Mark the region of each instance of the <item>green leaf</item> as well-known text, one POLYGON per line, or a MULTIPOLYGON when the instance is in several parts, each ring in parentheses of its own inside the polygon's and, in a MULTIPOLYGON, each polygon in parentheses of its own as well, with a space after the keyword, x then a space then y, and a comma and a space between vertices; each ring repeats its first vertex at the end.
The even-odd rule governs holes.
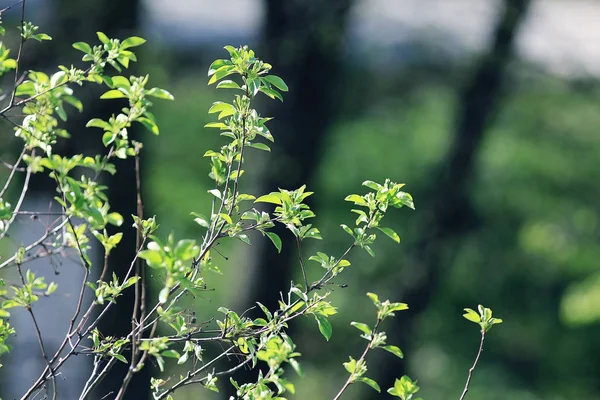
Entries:
POLYGON ((317 321, 319 329, 321 333, 325 338, 328 342, 330 340, 332 333, 332 328, 331 324, 325 316, 318 314, 314 314, 315 318, 317 321))
POLYGON ((301 365, 296 359, 292 358, 288 359, 288 362, 299 376, 302 377, 304 376, 304 373, 301 365))
POLYGON ((219 216, 229 224, 232 225, 233 223, 232 219, 231 218, 228 214, 224 213, 220 213, 219 216))
POLYGON ((396 232, 392 229, 391 228, 377 227, 378 231, 379 230, 385 234, 393 240, 398 243, 400 242, 400 238, 396 232))
POLYGON ((271 151, 270 147, 265 144, 261 143, 252 143, 248 145, 250 147, 265 151, 269 152, 271 151))
POLYGON ((203 127, 208 128, 228 128, 226 127, 228 126, 221 122, 211 122, 213 123, 208 123, 203 127))
POLYGON ((118 360, 126 364, 127 364, 127 360, 126 359, 123 355, 119 354, 112 354, 113 357, 118 360))
POLYGON ((112 212, 107 215, 107 222, 113 225, 117 226, 121 226, 124 220, 121 214, 120 214, 116 212, 112 212))
POLYGON ((218 119, 222 119, 223 118, 234 114, 236 110, 235 111, 235 107, 231 104, 223 102, 218 101, 214 103, 213 103, 208 112, 209 113, 215 113, 219 112, 220 113, 218 117, 218 119))
POLYGON ((230 80, 223 80, 216 85, 216 88, 231 89, 241 89, 241 88, 237 82, 230 80))
POLYGON ((346 225, 344 224, 339 225, 341 226, 344 231, 348 233, 348 234, 354 238, 354 234, 352 230, 346 225))
POLYGON ((217 59, 219 60, 216 60, 211 64, 209 68, 208 75, 209 76, 213 75, 216 71, 222 67, 227 65, 231 66, 232 62, 229 60, 221 59, 217 59))
POLYGON ((191 214, 196 217, 194 220, 197 224, 203 227, 208 228, 209 228, 210 225, 207 219, 204 215, 198 213, 192 212, 191 214))
POLYGON ((351 194, 353 195, 348 195, 344 200, 346 201, 353 202, 357 205, 363 206, 367 206, 367 203, 365 199, 361 196, 356 194, 351 194))
POLYGON ((282 248, 282 242, 280 238, 276 233, 270 232, 266 232, 266 234, 273 243, 278 251, 278 253, 280 253, 282 248))
POLYGON ((72 47, 83 52, 87 54, 91 54, 92 53, 92 49, 89 44, 88 44, 84 42, 75 42, 77 43, 73 43, 72 47))
POLYGON ((358 322, 351 322, 351 325, 358 329, 364 333, 369 336, 372 334, 372 331, 370 327, 366 324, 358 322))
POLYGON ((383 186, 373 181, 367 180, 363 182, 362 185, 370 188, 376 191, 379 191, 383 186))
POLYGON ((86 127, 95 127, 107 130, 111 128, 111 127, 108 122, 98 118, 94 118, 89 121, 86 125, 86 127))
POLYGON ((180 357, 179 353, 176 351, 172 349, 169 349, 162 352, 161 351, 161 355, 165 357, 179 359, 180 357))
POLYGON ((169 288, 165 287, 160 291, 159 296, 159 303, 162 304, 166 303, 169 293, 169 288))
POLYGON ((379 393, 382 391, 377 383, 377 382, 370 378, 364 377, 359 377, 355 380, 361 382, 362 382, 370 386, 371 387, 379 393))
POLYGON ((478 313, 473 310, 469 308, 464 308, 465 314, 462 316, 466 319, 472 322, 479 324, 481 321, 481 319, 478 313))
POLYGON ((104 44, 108 44, 110 41, 110 39, 102 32, 97 32, 97 36, 102 43, 104 44))
POLYGON ((286 92, 289 90, 288 87, 283 80, 283 79, 275 75, 268 75, 264 77, 263 78, 263 79, 280 90, 286 92))
POLYGON ((121 44, 120 48, 122 49, 126 49, 132 47, 140 46, 146 42, 146 40, 140 37, 134 36, 132 36, 122 41, 121 44))
POLYGON ((282 205, 282 202, 280 193, 274 193, 274 192, 267 195, 260 196, 259 198, 254 201, 254 203, 261 202, 262 202, 270 203, 278 205, 282 205))
POLYGON ((156 135, 160 134, 158 126, 155 122, 148 118, 143 117, 139 117, 136 121, 142 124, 147 130, 156 135))
POLYGON ((174 100, 174 96, 169 92, 166 90, 159 88, 152 88, 146 92, 147 95, 162 99, 170 100, 174 100))
POLYGON ((100 99, 111 99, 124 98, 128 98, 128 96, 119 90, 115 89, 105 92, 102 96, 101 94, 100 99))
POLYGON ((260 92, 262 92, 268 96, 273 99, 278 99, 282 102, 283 102, 283 98, 281 94, 277 91, 273 89, 263 86, 262 85, 259 89, 260 92))
POLYGON ((403 354, 400 348, 396 346, 390 345, 388 345, 380 347, 402 359, 403 358, 403 354))
MULTIPOLYGON (((216 82, 226 76, 234 72, 234 66, 232 65, 223 65, 223 66, 217 69, 214 73, 209 80, 208 84, 210 85, 216 82)), ((210 75, 210 70, 209 73, 210 75)))

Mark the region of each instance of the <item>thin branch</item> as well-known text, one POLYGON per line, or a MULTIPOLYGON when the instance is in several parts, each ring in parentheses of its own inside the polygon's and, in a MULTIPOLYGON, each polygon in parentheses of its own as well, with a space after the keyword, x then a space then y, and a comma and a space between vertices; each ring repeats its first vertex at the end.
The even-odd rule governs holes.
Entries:
POLYGON ((21 18, 20 24, 21 26, 21 37, 17 55, 16 60, 14 83, 13 89, 11 93, 11 98, 7 109, 3 110, 2 114, 13 106, 17 89, 19 77, 19 70, 20 62, 22 51, 25 41, 24 33, 25 15, 25 9, 26 1, 24 0, 22 1, 21 18))
POLYGON ((305 292, 308 292, 310 287, 308 282, 305 265, 304 262, 302 255, 302 251, 300 238, 296 235, 296 240, 298 252, 298 257, 304 279, 305 285, 305 292))
MULTIPOLYGON (((30 315, 35 329, 36 335, 40 348, 42 356, 45 362, 48 369, 50 370, 53 388, 53 399, 56 399, 56 379, 54 371, 52 369, 45 347, 41 332, 35 316, 32 309, 31 305, 27 305, 25 308, 30 315)), ((23 285, 25 287, 27 283, 24 276, 23 276, 20 263, 17 263, 17 271, 23 285)))
POLYGON ((177 383, 167 390, 160 395, 155 397, 156 400, 161 400, 167 397, 171 393, 172 393, 179 388, 186 385, 189 380, 209 367, 217 361, 222 358, 229 355, 230 351, 235 348, 235 346, 231 346, 212 360, 204 365, 200 368, 194 371, 190 372, 182 379, 177 383))
MULTIPOLYGON (((7 234, 9 229, 11 225, 14 221, 17 216, 14 212, 18 212, 21 207, 28 189, 30 178, 32 174, 32 169, 28 166, 23 186, 20 196, 16 205, 12 216, 10 220, 5 224, 4 231, 0 235, 0 241, 7 234)), ((32 156, 35 156, 35 151, 32 151, 32 156)))
MULTIPOLYGON (((381 321, 382 320, 378 319, 372 331, 372 335, 371 339, 363 352, 361 356, 356 362, 357 366, 361 364, 365 361, 367 355, 372 348, 371 348, 373 341, 376 337, 377 331, 381 321)), ((354 383, 357 377, 352 372, 342 387, 333 400, 339 400, 344 392, 348 388, 350 384, 354 383)))
POLYGON ((0 197, 1 199, 4 195, 9 186, 20 163, 27 150, 26 146, 24 146, 22 151, 17 160, 11 167, 11 171, 3 188, 0 192, 0 197))
POLYGON ((472 375, 476 367, 483 350, 483 348, 485 337, 485 331, 483 328, 481 331, 481 338, 479 348, 475 359, 473 364, 469 370, 468 375, 465 386, 459 400, 464 400, 469 389, 470 382, 472 377, 472 375))

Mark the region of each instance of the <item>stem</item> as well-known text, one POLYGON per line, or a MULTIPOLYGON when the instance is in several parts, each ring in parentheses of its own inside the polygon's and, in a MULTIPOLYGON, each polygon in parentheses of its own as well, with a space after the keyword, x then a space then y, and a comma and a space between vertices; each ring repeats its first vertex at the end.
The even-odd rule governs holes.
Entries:
POLYGON ((300 263, 303 276, 304 277, 305 287, 306 292, 308 292, 310 287, 308 283, 308 282, 305 265, 304 266, 304 261, 302 256, 301 247, 301 242, 298 236, 296 236, 296 240, 298 251, 298 258, 300 263))
MULTIPOLYGON (((371 346, 376 336, 377 330, 382 320, 378 319, 374 328, 373 329, 371 339, 363 352, 361 356, 356 363, 357 366, 362 364, 366 358, 367 355, 371 349, 371 346)), ((344 392, 349 386, 351 384, 355 381, 356 377, 354 373, 351 373, 349 377, 344 384, 333 400, 339 400, 344 392)))
POLYGON ((473 364, 469 370, 467 380, 464 388, 459 400, 464 400, 469 389, 470 382, 472 377, 472 375, 476 367, 483 350, 483 348, 485 337, 485 331, 483 328, 481 331, 481 338, 479 348, 475 359, 473 364))

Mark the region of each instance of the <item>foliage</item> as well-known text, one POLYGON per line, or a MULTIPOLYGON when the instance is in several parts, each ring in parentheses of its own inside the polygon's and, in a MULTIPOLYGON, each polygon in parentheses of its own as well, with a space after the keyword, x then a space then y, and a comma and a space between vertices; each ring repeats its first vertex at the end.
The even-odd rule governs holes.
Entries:
MULTIPOLYGON (((15 332, 8 320, 11 308, 23 308, 31 317, 46 367, 22 398, 33 398, 52 388, 51 398, 57 398, 56 375, 65 362, 77 353, 93 356, 95 368, 82 390, 81 398, 88 396, 117 362, 130 364, 116 398, 123 399, 132 376, 146 366, 150 358, 163 373, 170 358, 188 371, 179 377, 153 378, 150 384, 155 399, 171 399, 178 388, 196 383, 211 391, 219 391, 219 379, 247 366, 258 371, 257 381, 240 383, 230 379, 239 399, 283 399, 286 393, 293 394, 296 388, 284 374, 288 366, 301 376, 303 372, 295 343, 286 330, 290 322, 303 316, 314 318, 322 336, 329 342, 333 332, 329 318, 338 312, 329 299, 334 279, 352 264, 347 258, 357 248, 372 256, 378 231, 399 243, 401 238, 392 228, 380 226, 389 208, 415 207, 411 195, 401 190, 404 185, 387 179, 381 183, 365 180, 366 194, 351 194, 344 199, 357 207, 351 211, 357 215, 353 228, 342 223, 341 228, 351 237, 347 249, 338 256, 319 251, 307 258, 322 267, 322 277, 309 284, 303 246, 307 239, 322 240, 321 231, 308 221, 316 216, 304 200, 313 194, 304 187, 257 196, 239 191, 247 150, 270 151, 269 142, 275 141, 266 124, 271 118, 261 116, 252 106, 259 92, 281 102, 288 87, 280 77, 270 74, 272 66, 258 59, 248 47, 225 46, 229 58, 213 61, 208 72, 210 86, 235 92, 230 102, 217 101, 207 110, 217 118, 205 127, 218 129, 227 142, 216 150, 207 150, 204 155, 210 162, 209 176, 214 182, 212 206, 208 214, 191 213, 201 232, 198 239, 177 239, 174 234, 159 238, 156 218, 143 218, 140 210, 130 221, 139 233, 135 259, 118 261, 128 266, 124 280, 107 273, 111 251, 122 241, 125 217, 111 210, 105 187, 99 183, 100 176, 117 174, 114 159, 135 159, 139 205, 141 202, 138 158, 143 144, 129 139, 129 133, 136 122, 155 135, 159 134, 158 122, 150 111, 153 99, 174 100, 167 90, 149 86, 149 76, 125 76, 120 74, 138 59, 131 49, 146 42, 141 38, 112 39, 98 31, 99 45, 77 42, 72 46, 83 53, 84 68, 60 66, 52 75, 37 71, 19 72, 20 55, 27 40, 51 40, 31 23, 22 20, 20 44, 16 59, 8 58, 9 53, 2 43, 1 75, 15 70, 14 86, 6 96, 0 116, 14 126, 15 134, 24 144, 0 194, 0 240, 6 236, 18 216, 36 214, 22 209, 32 174, 45 174, 55 183, 59 216, 38 240, 20 247, 0 265, 0 269, 15 267, 22 282, 9 284, 0 280, 0 355, 10 350, 10 338, 15 332), (285 243, 271 230, 277 223, 286 227, 295 239, 303 281, 285 289, 276 311, 257 303, 264 316, 253 319, 221 306, 213 324, 201 327, 189 323, 181 313, 181 301, 186 292, 198 296, 206 289, 205 273, 217 270, 212 256, 218 240, 235 239, 250 245, 249 232, 257 232, 267 237, 279 251, 285 243), (49 296, 61 289, 22 267, 35 258, 51 258, 58 253, 76 254, 85 273, 75 311, 64 339, 54 354, 47 353, 34 309, 41 296, 49 296), (55 144, 72 136, 60 125, 69 118, 66 105, 81 111, 83 106, 72 87, 87 84, 101 85, 107 89, 100 99, 124 99, 128 105, 108 119, 92 118, 85 126, 101 129, 105 154, 62 156, 55 152, 55 144), (135 290, 131 332, 122 337, 103 336, 97 327, 100 320, 126 290, 135 290), (162 279, 156 298, 146 291, 144 268, 154 270, 162 279), (24 172, 22 187, 15 200, 9 198, 8 187, 19 181, 17 172, 24 172), (212 359, 204 359, 208 345, 224 349, 212 359), (95 262, 90 251, 99 245, 103 251, 102 263, 95 262), (84 294, 91 289, 95 301, 85 305, 84 294), (159 325, 169 328, 170 335, 156 334, 159 325), (101 271, 97 281, 89 279, 93 269, 101 271), (275 205, 271 212, 260 207, 260 203, 275 205), (219 366, 227 359, 231 360, 225 369, 219 366), (14 118, 15 110, 23 114, 23 118, 14 118)), ((402 359, 401 348, 386 343, 387 337, 380 324, 408 305, 379 300, 378 295, 367 293, 377 310, 374 326, 356 322, 351 323, 368 343, 362 355, 343 364, 350 375, 334 398, 339 399, 350 385, 359 381, 380 392, 378 383, 367 377, 366 355, 378 347, 402 359)), ((402 376, 387 393, 405 400, 412 398, 419 388, 408 376, 402 376)), ((468 308, 466 318, 481 325, 482 336, 500 320, 492 318, 491 310, 481 307, 479 315, 468 308)))

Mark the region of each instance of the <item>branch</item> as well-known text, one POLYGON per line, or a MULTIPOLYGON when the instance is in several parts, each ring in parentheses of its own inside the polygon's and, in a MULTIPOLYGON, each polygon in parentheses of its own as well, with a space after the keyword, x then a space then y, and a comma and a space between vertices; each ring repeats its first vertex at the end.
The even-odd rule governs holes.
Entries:
POLYGON ((481 339, 479 348, 475 359, 473 364, 469 370, 467 380, 464 388, 459 400, 464 400, 465 397, 469 389, 470 382, 472 377, 472 375, 476 367, 483 350, 483 348, 485 337, 485 331, 483 328, 481 331, 481 339))

